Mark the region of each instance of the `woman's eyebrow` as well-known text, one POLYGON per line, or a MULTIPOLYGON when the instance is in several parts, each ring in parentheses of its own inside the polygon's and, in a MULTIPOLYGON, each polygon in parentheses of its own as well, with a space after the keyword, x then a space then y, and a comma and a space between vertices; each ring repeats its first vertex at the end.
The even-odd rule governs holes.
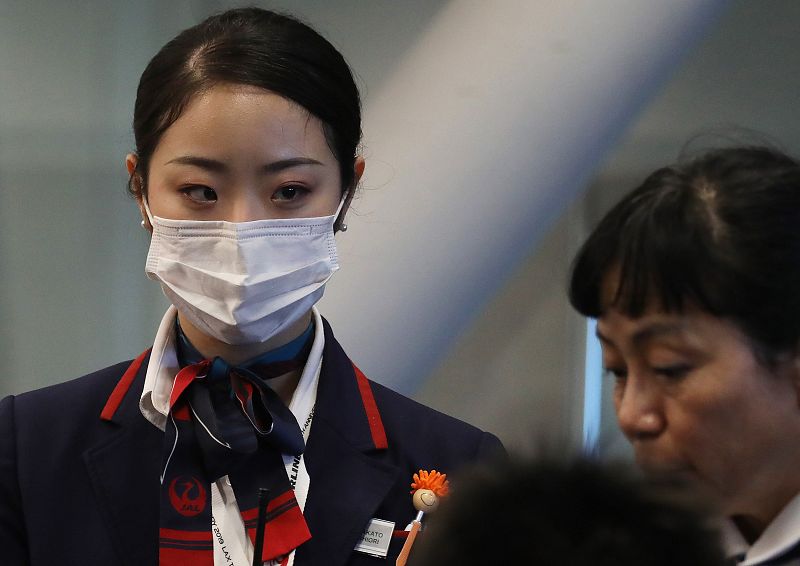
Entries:
POLYGON ((294 167, 308 165, 323 165, 323 163, 312 158, 304 157, 293 157, 272 162, 264 166, 264 171, 268 173, 275 173, 294 167))
POLYGON ((224 162, 210 158, 190 155, 183 156, 177 157, 166 162, 165 165, 174 164, 194 166, 200 168, 213 172, 223 173, 228 171, 228 167, 224 162))
MULTIPOLYGON (((228 172, 229 168, 225 162, 218 160, 201 156, 185 155, 167 161, 166 164, 176 164, 194 166, 213 172, 222 173, 228 172)), ((309 165, 323 165, 323 163, 312 158, 304 157, 292 157, 271 162, 263 166, 262 169, 265 173, 273 174, 294 167, 309 165)))
MULTIPOLYGON (((651 324, 634 332, 630 340, 636 345, 640 345, 659 336, 680 334, 685 330, 686 324, 677 320, 676 322, 659 322, 651 324)), ((613 341, 602 333, 597 326, 594 332, 600 341, 606 344, 613 345, 613 341)))
POLYGON ((683 333, 686 328, 686 323, 679 321, 674 322, 660 322, 649 325, 635 332, 630 340, 635 344, 640 345, 653 339, 667 335, 675 335, 683 333))

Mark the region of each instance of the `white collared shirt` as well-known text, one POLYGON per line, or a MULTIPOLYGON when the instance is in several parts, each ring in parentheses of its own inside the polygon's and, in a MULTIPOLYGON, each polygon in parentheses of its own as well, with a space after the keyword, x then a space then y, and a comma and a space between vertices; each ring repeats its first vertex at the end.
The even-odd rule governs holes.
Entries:
MULTIPOLYGON (((178 310, 171 305, 162 319, 153 344, 140 403, 140 411, 150 422, 163 431, 165 427, 169 411, 169 400, 175 377, 180 369, 176 349, 175 320, 178 310)), ((211 493, 213 524, 214 556, 214 566, 248 566, 252 564, 253 546, 246 532, 228 476, 224 476, 211 485, 211 493)), ((324 334, 321 316, 314 306, 312 312, 315 324, 315 333, 312 347, 300 379, 288 407, 300 425, 306 441, 310 432, 324 345, 324 334)), ((285 454, 283 458, 290 481, 294 481, 295 495, 300 509, 304 510, 310 482, 303 458, 285 454)), ((294 563, 294 551, 288 559, 288 566, 294 563)))
MULTIPOLYGON (((758 539, 750 546, 731 521, 726 521, 723 527, 722 538, 727 555, 731 557, 744 555, 744 559, 740 562, 740 566, 754 566, 763 564, 778 557, 800 543, 800 494, 798 494, 786 505, 778 515, 767 527, 758 539)), ((783 566, 800 566, 800 558, 796 558, 789 562, 778 562, 783 566)))

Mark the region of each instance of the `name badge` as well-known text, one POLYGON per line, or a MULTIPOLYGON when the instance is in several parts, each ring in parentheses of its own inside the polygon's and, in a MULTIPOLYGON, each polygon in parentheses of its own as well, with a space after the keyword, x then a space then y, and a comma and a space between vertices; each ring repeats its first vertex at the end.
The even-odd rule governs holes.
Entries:
POLYGON ((373 556, 383 558, 387 556, 390 543, 395 526, 395 522, 373 518, 368 525, 357 545, 355 547, 355 551, 364 553, 373 556))

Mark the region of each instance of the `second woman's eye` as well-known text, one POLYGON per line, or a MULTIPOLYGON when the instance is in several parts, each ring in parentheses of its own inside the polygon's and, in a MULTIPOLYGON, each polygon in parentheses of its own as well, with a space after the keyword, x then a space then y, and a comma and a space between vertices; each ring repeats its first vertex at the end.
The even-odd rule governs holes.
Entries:
POLYGON ((184 188, 180 191, 191 200, 198 203, 213 203, 217 201, 217 194, 215 190, 205 186, 196 185, 184 188))
POLYGON ((660 375, 670 380, 677 380, 686 376, 692 369, 688 364, 676 364, 664 366, 654 367, 653 370, 656 374, 660 375))
POLYGON ((300 185, 287 185, 282 187, 281 187, 274 192, 271 198, 275 201, 282 201, 287 202, 296 200, 308 193, 308 189, 300 185))

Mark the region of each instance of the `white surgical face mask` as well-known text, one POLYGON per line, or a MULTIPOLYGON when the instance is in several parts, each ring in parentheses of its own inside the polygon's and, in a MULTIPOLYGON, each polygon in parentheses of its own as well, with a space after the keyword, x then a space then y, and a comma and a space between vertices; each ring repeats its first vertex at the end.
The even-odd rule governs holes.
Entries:
POLYGON ((145 271, 148 278, 159 281, 166 296, 191 323, 204 333, 228 344, 245 344, 265 341, 294 324, 322 297, 326 282, 339 267, 334 237, 333 224, 342 207, 343 199, 334 215, 314 218, 272 219, 236 223, 223 221, 172 220, 153 216, 145 200, 144 205, 153 230, 145 271))

